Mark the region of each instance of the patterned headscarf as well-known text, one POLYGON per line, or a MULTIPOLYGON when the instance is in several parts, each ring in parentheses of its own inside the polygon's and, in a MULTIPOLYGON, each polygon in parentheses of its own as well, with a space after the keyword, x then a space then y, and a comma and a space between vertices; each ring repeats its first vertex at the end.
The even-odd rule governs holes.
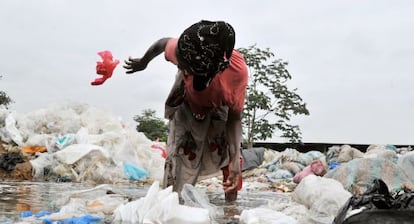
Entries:
POLYGON ((204 89, 208 85, 212 78, 219 72, 224 70, 228 67, 230 58, 235 44, 235 32, 231 25, 222 21, 210 21, 202 20, 199 22, 194 24, 185 30, 179 37, 177 51, 178 62, 194 76, 194 89, 204 89))

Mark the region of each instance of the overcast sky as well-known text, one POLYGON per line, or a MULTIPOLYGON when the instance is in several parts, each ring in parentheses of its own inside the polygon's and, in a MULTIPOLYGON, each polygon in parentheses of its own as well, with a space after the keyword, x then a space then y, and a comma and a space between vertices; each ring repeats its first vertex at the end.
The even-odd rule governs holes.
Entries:
MULTIPOLYGON (((233 0, 192 1, 84 0, 1 0, 0 5, 0 75, 4 76, 0 82, 0 90, 4 90, 15 102, 10 108, 20 114, 47 107, 51 104, 68 101, 85 103, 111 112, 127 121, 147 108, 156 109, 158 117, 163 115, 164 101, 172 83, 176 70, 173 65, 165 61, 163 55, 156 58, 145 71, 127 76, 120 63, 113 76, 101 86, 91 86, 90 82, 98 77, 95 73, 96 62, 101 60, 97 52, 104 50, 111 50, 115 58, 122 61, 130 56, 141 57, 149 45, 159 38, 167 36, 178 37, 184 28, 202 19, 215 20, 224 20, 232 24, 236 31, 236 47, 247 47, 256 43, 259 48, 270 48, 279 57, 289 62, 288 69, 293 76, 288 86, 298 89, 298 93, 307 104, 311 116, 296 117, 293 121, 301 127, 304 142, 350 143, 367 144, 414 144, 414 90, 413 86, 414 80, 414 1, 369 0, 325 1, 233 0)), ((274 141, 281 141, 275 136, 274 141)))

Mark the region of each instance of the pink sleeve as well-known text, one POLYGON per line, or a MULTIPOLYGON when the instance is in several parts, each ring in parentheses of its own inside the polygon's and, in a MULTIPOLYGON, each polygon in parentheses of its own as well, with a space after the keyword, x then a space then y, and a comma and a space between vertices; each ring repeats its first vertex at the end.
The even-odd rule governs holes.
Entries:
POLYGON ((179 39, 174 38, 170 38, 167 43, 164 51, 164 55, 166 60, 171 62, 176 65, 178 64, 177 58, 175 52, 177 46, 178 40, 179 39))
POLYGON ((237 113, 242 112, 244 106, 246 93, 246 89, 248 82, 248 72, 246 63, 242 55, 238 51, 233 51, 233 54, 230 60, 230 66, 223 73, 223 80, 222 87, 224 91, 224 97, 227 104, 230 110, 237 113))

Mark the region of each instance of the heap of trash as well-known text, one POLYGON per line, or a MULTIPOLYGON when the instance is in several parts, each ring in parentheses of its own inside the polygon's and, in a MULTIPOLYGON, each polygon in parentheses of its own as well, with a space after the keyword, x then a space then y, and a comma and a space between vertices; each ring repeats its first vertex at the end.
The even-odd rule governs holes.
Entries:
MULTIPOLYGON (((22 115, 4 108, 0 109, 0 139, 3 144, 0 148, 0 175, 4 179, 57 182, 76 182, 94 184, 93 188, 64 195, 53 202, 59 209, 55 211, 47 211, 37 214, 27 211, 21 215, 21 222, 33 223, 39 220, 44 223, 217 223, 218 217, 223 217, 223 212, 211 202, 212 195, 222 195, 221 175, 200 181, 194 186, 186 185, 181 192, 173 192, 171 188, 161 189, 165 157, 165 147, 162 143, 151 141, 133 127, 112 114, 81 103, 58 104, 22 115), (139 182, 148 187, 146 196, 132 200, 111 190, 111 184, 139 182)), ((414 152, 411 147, 399 148, 392 145, 371 145, 363 152, 348 145, 331 146, 326 153, 312 150, 303 153, 289 147, 280 152, 264 148, 242 149, 243 187, 239 194, 241 201, 245 195, 266 192, 277 195, 280 200, 269 200, 267 204, 258 207, 245 209, 233 217, 231 223, 333 223, 337 224, 346 223, 355 216, 387 210, 387 215, 391 211, 397 210, 402 218, 399 223, 404 223, 404 211, 412 211, 414 204, 411 200, 414 189, 414 152), (387 205, 378 204, 381 200, 387 205)))

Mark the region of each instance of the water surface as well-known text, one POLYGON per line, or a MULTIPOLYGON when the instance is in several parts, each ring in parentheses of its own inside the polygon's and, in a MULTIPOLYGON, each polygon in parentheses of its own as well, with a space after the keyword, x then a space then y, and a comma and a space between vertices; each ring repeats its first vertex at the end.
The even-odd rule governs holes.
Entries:
MULTIPOLYGON (((0 186, 0 223, 12 223, 19 220, 20 214, 25 211, 30 211, 34 214, 43 211, 52 211, 60 208, 58 201, 62 202, 62 198, 73 193, 94 188, 96 186, 83 183, 62 183, 40 182, 3 182, 0 186)), ((268 192, 240 192, 237 202, 229 204, 224 201, 224 196, 220 193, 213 194, 209 192, 208 196, 211 203, 217 206, 217 214, 216 223, 228 223, 232 221, 237 221, 236 217, 240 214, 243 209, 255 208, 266 204, 270 201, 287 199, 287 196, 280 193, 268 192)), ((123 184, 111 185, 105 185, 117 193, 130 200, 134 200, 146 195, 149 186, 145 186, 128 183, 123 184)), ((107 217, 102 223, 110 223, 111 217, 107 217)), ((105 187, 101 189, 107 191, 105 187)))

